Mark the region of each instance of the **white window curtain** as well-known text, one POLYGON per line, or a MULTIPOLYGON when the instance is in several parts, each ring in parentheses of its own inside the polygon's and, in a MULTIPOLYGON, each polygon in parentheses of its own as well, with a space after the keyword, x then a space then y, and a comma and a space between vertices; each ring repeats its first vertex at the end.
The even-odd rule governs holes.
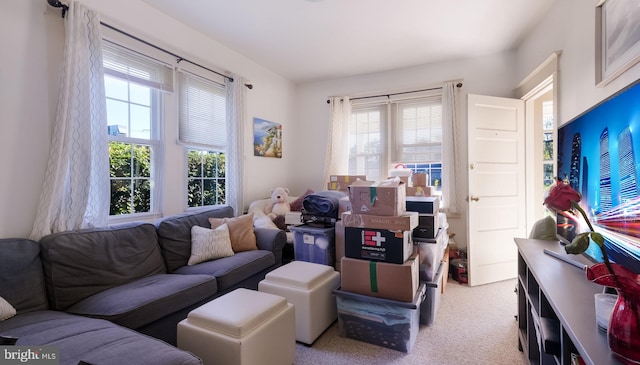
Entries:
POLYGON ((446 213, 460 213, 460 208, 459 200, 460 188, 459 179, 456 178, 461 158, 459 151, 460 140, 458 106, 458 89, 453 82, 444 82, 442 89, 442 125, 443 129, 442 156, 442 177, 444 184, 442 185, 443 199, 443 207, 446 213))
POLYGON ((330 175, 344 175, 348 174, 349 162, 348 160, 349 156, 349 127, 351 115, 351 103, 348 96, 342 96, 340 97, 332 97, 329 99, 330 103, 330 112, 329 131, 326 150, 326 157, 323 178, 323 184, 328 183, 330 175))
POLYGON ((241 215, 244 209, 243 194, 243 178, 244 158, 243 147, 244 143, 245 99, 246 95, 245 84, 245 79, 237 75, 232 75, 233 81, 226 79, 226 108, 227 138, 226 161, 227 204, 233 208, 236 215, 241 215))
POLYGON ((51 143, 49 159, 37 214, 30 239, 38 240, 45 235, 61 231, 108 224, 109 204, 109 165, 102 51, 99 15, 75 1, 70 4, 65 23, 65 41, 63 67, 59 89, 58 105, 51 143))

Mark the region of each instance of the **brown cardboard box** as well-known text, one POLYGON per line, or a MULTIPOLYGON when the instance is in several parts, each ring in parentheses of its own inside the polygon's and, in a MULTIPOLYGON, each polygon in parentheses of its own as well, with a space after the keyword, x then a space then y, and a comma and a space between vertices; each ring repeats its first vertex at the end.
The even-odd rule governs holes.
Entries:
POLYGON ((397 179, 390 179, 378 182, 366 181, 355 181, 349 188, 349 196, 351 203, 353 213, 360 214, 387 216, 401 216, 406 210, 406 184, 397 179))
POLYGON ((366 180, 366 176, 364 175, 330 175, 330 182, 343 183, 347 183, 349 184, 359 179, 360 180, 366 180))
POLYGON ((363 228, 345 227, 345 256, 352 258, 376 261, 380 261, 398 264, 403 264, 413 254, 413 244, 410 238, 413 231, 392 231, 384 229, 375 229, 363 228))
POLYGON ((427 187, 427 174, 423 173, 413 173, 412 176, 412 186, 415 187, 427 187))
POLYGON ((341 272, 341 260, 343 256, 344 258, 345 252, 345 231, 344 226, 342 221, 338 220, 335 224, 334 229, 335 227, 335 249, 336 267, 336 271, 341 272))
POLYGON ((417 227, 419 223, 419 212, 406 212, 402 215, 398 216, 382 216, 359 214, 355 214, 351 212, 346 212, 341 215, 342 222, 345 227, 386 229, 396 231, 410 231, 417 227))
POLYGON ((414 196, 431 196, 432 192, 431 191, 431 187, 424 187, 420 186, 416 187, 411 187, 407 186, 406 189, 406 193, 407 197, 414 196))
POLYGON ((327 185, 327 190, 335 190, 339 191, 348 192, 348 188, 351 183, 349 182, 328 182, 327 185))
POLYGON ((341 276, 341 290, 369 296, 394 300, 405 302, 411 302, 414 298, 419 285, 418 270, 419 265, 414 254, 403 264, 393 264, 381 262, 375 262, 364 260, 343 257, 341 265, 342 269, 341 276))

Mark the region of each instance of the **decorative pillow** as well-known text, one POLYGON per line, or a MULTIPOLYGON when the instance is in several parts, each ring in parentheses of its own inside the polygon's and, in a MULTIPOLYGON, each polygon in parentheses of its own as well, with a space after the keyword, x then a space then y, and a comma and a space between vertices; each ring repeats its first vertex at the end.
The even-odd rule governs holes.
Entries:
POLYGON ((253 228, 254 226, 254 214, 250 213, 233 218, 210 218, 208 219, 212 229, 216 228, 223 224, 227 224, 229 230, 232 248, 234 252, 238 252, 254 250, 258 250, 256 238, 253 228))
POLYGON ((290 204, 290 210, 293 211, 301 211, 303 201, 306 196, 315 192, 311 188, 307 188, 307 190, 299 197, 292 202, 290 204))
POLYGON ((12 317, 16 315, 16 311, 14 307, 4 299, 5 298, 0 297, 0 321, 3 321, 12 317))
POLYGON ((192 245, 191 246, 191 255, 188 261, 188 265, 194 265, 202 262, 234 255, 231 244, 228 226, 224 224, 214 229, 210 229, 202 227, 196 225, 192 227, 191 232, 192 245))

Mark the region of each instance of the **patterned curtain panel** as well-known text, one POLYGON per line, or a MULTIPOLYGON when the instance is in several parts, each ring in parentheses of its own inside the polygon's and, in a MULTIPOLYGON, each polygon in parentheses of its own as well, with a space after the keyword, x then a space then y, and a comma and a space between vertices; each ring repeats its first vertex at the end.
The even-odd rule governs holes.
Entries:
POLYGON ((239 75, 232 75, 233 81, 226 79, 226 104, 227 140, 226 158, 227 196, 227 204, 233 208, 236 215, 240 215, 244 212, 243 191, 243 181, 244 155, 243 151, 244 141, 245 100, 246 94, 244 83, 247 81, 239 75))
POLYGON ((460 190, 459 179, 455 178, 458 171, 459 162, 462 157, 459 153, 460 138, 458 108, 458 92, 454 82, 444 82, 442 89, 442 117, 443 131, 442 154, 442 177, 443 183, 442 187, 443 195, 443 206, 447 212, 452 213, 460 212, 459 198, 460 190))
POLYGON ((351 102, 347 96, 335 97, 330 98, 330 110, 329 133, 327 142, 325 166, 324 167, 323 184, 322 189, 326 188, 330 175, 344 175, 348 174, 349 164, 349 127, 351 116, 351 102))
POLYGON ((99 15, 74 0, 70 5, 65 21, 65 41, 63 67, 59 89, 58 105, 51 143, 50 154, 38 209, 31 236, 35 240, 39 240, 42 236, 61 231, 86 227, 107 225, 109 210, 109 163, 102 53, 102 42, 99 15))

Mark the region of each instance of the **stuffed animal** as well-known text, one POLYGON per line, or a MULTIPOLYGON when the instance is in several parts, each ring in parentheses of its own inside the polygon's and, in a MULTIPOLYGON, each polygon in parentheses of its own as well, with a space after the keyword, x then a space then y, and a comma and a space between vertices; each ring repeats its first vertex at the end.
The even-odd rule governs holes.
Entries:
POLYGON ((283 216, 290 212, 290 204, 288 200, 289 195, 289 191, 287 188, 277 187, 271 191, 271 199, 272 203, 271 210, 267 215, 273 219, 279 216, 283 216))

